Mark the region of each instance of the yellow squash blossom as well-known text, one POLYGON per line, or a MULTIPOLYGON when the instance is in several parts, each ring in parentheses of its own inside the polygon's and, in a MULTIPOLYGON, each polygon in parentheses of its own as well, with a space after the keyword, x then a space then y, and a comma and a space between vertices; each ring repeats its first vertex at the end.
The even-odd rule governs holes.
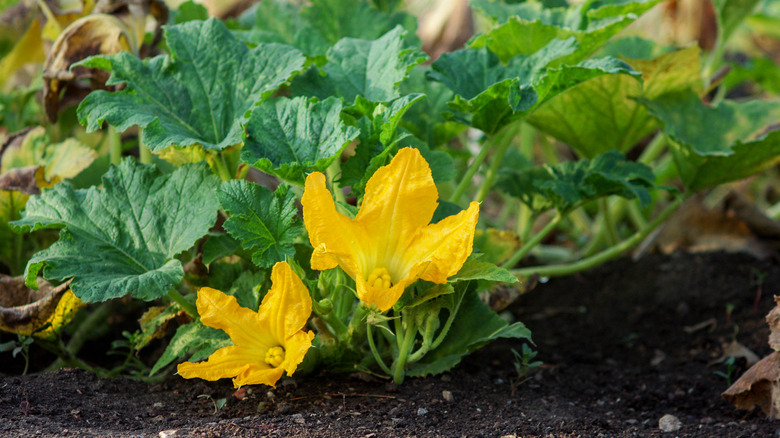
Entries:
POLYGON ((438 194, 429 166, 417 149, 406 148, 400 150, 390 164, 377 170, 368 182, 362 204, 356 218, 352 219, 337 212, 335 204, 326 186, 324 175, 315 171, 307 177, 302 201, 305 226, 314 249, 311 259, 312 269, 323 270, 339 266, 356 281, 358 297, 367 304, 375 304, 381 312, 390 309, 402 295, 405 288, 418 279, 444 284, 450 276, 458 272, 471 252, 480 205, 473 201, 468 209, 434 224, 429 224, 437 207, 438 194))
POLYGON ((178 366, 178 374, 185 378, 200 378, 211 381, 234 376, 233 383, 236 388, 243 385, 260 384, 274 386, 285 370, 291 376, 310 348, 314 333, 302 331, 312 311, 312 302, 307 289, 287 263, 279 262, 273 268, 271 278, 272 286, 263 300, 257 312, 238 306, 236 298, 206 286, 198 291, 197 308, 204 325, 224 330, 235 344, 217 350, 203 363, 184 362, 178 366))

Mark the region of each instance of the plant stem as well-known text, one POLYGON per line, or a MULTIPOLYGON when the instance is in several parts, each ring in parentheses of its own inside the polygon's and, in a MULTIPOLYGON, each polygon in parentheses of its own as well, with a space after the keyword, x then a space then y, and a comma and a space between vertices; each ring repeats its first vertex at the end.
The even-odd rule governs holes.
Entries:
POLYGON ((232 176, 229 170, 226 162, 221 152, 212 153, 212 160, 214 167, 213 167, 216 173, 223 181, 227 181, 232 179, 232 176))
MULTIPOLYGON (((403 328, 405 332, 402 339, 399 344, 398 356, 393 364, 393 371, 392 375, 395 383, 400 385, 403 381, 405 376, 404 370, 412 347, 416 332, 414 320, 411 316, 408 320, 408 327, 403 328)), ((406 319, 403 315, 401 319, 406 319)))
POLYGON ((471 184, 473 176, 475 175, 481 165, 483 164, 490 149, 487 145, 483 145, 478 154, 469 167, 453 193, 450 197, 449 202, 457 203, 471 184))
POLYGON ((109 125, 107 129, 108 142, 109 146, 109 151, 110 161, 112 165, 118 166, 121 162, 122 156, 122 152, 121 137, 114 126, 109 125))
POLYGON ((556 212, 556 216, 542 229, 520 247, 510 258, 501 265, 502 268, 509 269, 513 267, 532 249, 537 245, 562 221, 563 217, 560 212, 556 212))
POLYGON ((196 307, 191 304, 174 288, 171 288, 168 293, 168 297, 175 302, 194 320, 198 319, 198 313, 196 307))
POLYGON ((523 124, 517 123, 509 126, 496 135, 494 139, 491 143, 496 146, 496 153, 493 157, 484 181, 478 192, 477 196, 474 200, 479 203, 483 202, 492 187, 507 150, 512 143, 512 141, 523 124))
POLYGON ((663 152, 666 145, 666 137, 660 130, 647 145, 640 155, 637 161, 644 164, 649 165, 657 159, 663 152))
POLYGON ((339 159, 337 158, 331 165, 327 167, 326 172, 327 177, 331 183, 331 188, 336 202, 339 202, 346 205, 346 199, 343 191, 340 186, 336 181, 341 172, 339 159))
POLYGON ((142 136, 143 128, 139 127, 138 138, 139 161, 144 164, 152 164, 152 155, 151 150, 144 145, 142 141, 142 136))
POLYGON ((619 240, 618 234, 616 228, 607 200, 607 198, 600 198, 598 201, 599 209, 602 213, 602 216, 607 235, 608 240, 608 244, 611 246, 616 244, 619 240))
POLYGON ((380 367, 388 376, 392 376, 394 374, 390 369, 384 362, 375 345, 372 329, 372 324, 366 324, 366 328, 367 338, 371 352, 375 360, 380 367))
POLYGON ((528 277, 535 274, 543 277, 547 277, 568 275, 595 267, 618 256, 640 242, 671 215, 689 195, 684 195, 676 199, 669 205, 652 221, 644 228, 620 243, 584 259, 575 262, 564 264, 548 266, 542 266, 523 268, 510 270, 513 275, 528 277))

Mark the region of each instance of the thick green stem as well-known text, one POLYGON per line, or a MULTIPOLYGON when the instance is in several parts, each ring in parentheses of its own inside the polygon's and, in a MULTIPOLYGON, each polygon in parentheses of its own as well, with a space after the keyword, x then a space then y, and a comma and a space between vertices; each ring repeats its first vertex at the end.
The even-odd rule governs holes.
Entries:
POLYGON ((388 376, 392 376, 394 374, 390 369, 384 362, 375 345, 372 329, 372 324, 367 324, 366 327, 367 338, 371 352, 375 360, 380 367, 388 376))
POLYGON ((116 132, 116 128, 110 124, 107 129, 108 142, 109 146, 109 155, 111 164, 117 166, 121 163, 122 155, 122 151, 121 138, 120 134, 116 132))
POLYGON ((607 235, 608 240, 608 244, 611 246, 616 244, 619 240, 618 234, 616 229, 615 222, 612 215, 606 198, 600 198, 598 201, 599 208, 602 213, 602 216, 607 235))
POLYGON ((336 337, 340 342, 343 341, 348 329, 345 323, 340 319, 338 314, 331 309, 326 310, 322 308, 317 300, 312 300, 312 308, 313 312, 333 330, 336 337))
POLYGON ((402 384, 405 376, 404 370, 414 343, 414 339, 416 334, 416 330, 413 317, 407 318, 402 317, 401 319, 408 321, 408 326, 404 328, 405 332, 402 339, 399 344, 398 356, 393 364, 393 372, 392 374, 395 384, 402 384))
POLYGON ((501 267, 505 269, 509 269, 513 267, 528 254, 528 252, 541 242, 551 231, 557 227, 563 218, 563 217, 558 211, 555 217, 541 230, 530 239, 523 244, 508 260, 503 263, 501 267))
POLYGON ((213 168, 218 176, 224 181, 232 180, 232 176, 229 170, 226 162, 224 157, 221 152, 217 152, 212 154, 212 158, 213 168))
POLYGON ((326 175, 331 184, 331 188, 336 202, 339 202, 346 205, 346 199, 342 189, 336 181, 341 172, 340 166, 340 162, 337 158, 326 170, 326 175))
POLYGON ((173 288, 168 291, 168 296, 171 300, 175 302, 194 320, 198 319, 198 313, 196 307, 187 301, 176 289, 173 288))
POLYGON ((491 164, 486 174, 485 179, 474 200, 479 203, 483 202, 492 187, 507 151, 517 133, 520 128, 521 124, 513 124, 504 129, 501 133, 497 134, 492 146, 496 146, 496 152, 492 159, 491 164))
POLYGON ((652 221, 644 228, 622 242, 596 254, 576 262, 557 265, 530 267, 511 270, 512 274, 528 278, 532 275, 538 275, 543 277, 547 277, 568 275, 595 267, 617 257, 632 247, 639 243, 645 238, 671 215, 688 196, 684 196, 678 198, 668 206, 652 221))
POLYGON ((479 168, 484 162, 488 153, 490 148, 486 145, 483 145, 478 154, 474 159, 453 193, 450 197, 449 202, 457 203, 472 183, 472 180, 479 168))
POLYGON ((659 131, 654 137, 648 144, 642 152, 637 161, 644 164, 649 165, 655 161, 663 152, 666 145, 666 139, 664 133, 659 131))

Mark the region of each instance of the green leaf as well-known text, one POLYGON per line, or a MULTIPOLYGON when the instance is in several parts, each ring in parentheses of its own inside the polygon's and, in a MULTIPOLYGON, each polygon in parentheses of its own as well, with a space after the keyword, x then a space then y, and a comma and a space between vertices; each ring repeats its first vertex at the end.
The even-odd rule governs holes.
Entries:
POLYGON ((723 80, 722 85, 729 91, 733 90, 747 82, 751 82, 757 85, 764 90, 774 95, 780 94, 780 68, 774 60, 768 57, 766 58, 757 58, 749 59, 743 64, 731 63, 731 70, 727 76, 723 80))
POLYGON ((73 178, 90 165, 97 158, 97 153, 74 138, 69 138, 59 143, 52 143, 43 127, 36 127, 27 133, 20 143, 12 142, 2 151, 2 159, 0 163, 0 174, 10 169, 34 165, 42 165, 45 169, 44 175, 46 180, 73 178))
POLYGON ((752 101, 743 103, 724 101, 715 106, 706 106, 693 92, 682 92, 662 96, 654 100, 640 100, 657 119, 663 132, 671 142, 675 163, 684 185, 690 190, 698 191, 747 177, 780 162, 780 131, 772 130, 780 115, 780 101, 752 101))
POLYGON ((330 96, 341 97, 346 103, 351 105, 359 95, 372 102, 387 102, 400 96, 398 86, 406 77, 410 69, 425 60, 425 55, 415 49, 406 47, 403 37, 405 31, 398 26, 375 40, 371 41, 349 38, 340 39, 327 53, 327 63, 322 68, 322 73, 316 66, 298 77, 292 84, 293 92, 298 95, 313 96, 323 100, 330 96))
POLYGON ((295 254, 293 242, 303 231, 295 205, 295 196, 286 185, 282 185, 274 192, 256 184, 243 180, 232 180, 223 184, 217 194, 222 207, 231 214, 223 227, 232 236, 241 242, 241 244, 251 255, 253 263, 261 267, 269 267, 278 262, 293 258, 295 254))
POLYGON ((578 42, 577 49, 563 58, 558 62, 572 64, 584 60, 608 40, 661 0, 625 0, 606 2, 586 2, 578 6, 567 8, 544 8, 542 4, 529 2, 509 5, 490 0, 471 0, 472 6, 492 18, 500 25, 489 31, 474 38, 471 42, 473 48, 487 47, 497 55, 502 62, 506 62, 515 56, 532 54, 556 39, 566 39, 572 37, 578 42))
POLYGON ((425 77, 430 70, 430 66, 419 66, 412 69, 408 79, 401 84, 401 91, 404 95, 419 92, 424 94, 426 98, 415 105, 407 111, 408 117, 401 122, 402 126, 431 147, 435 147, 444 144, 465 130, 467 126, 454 121, 445 119, 443 114, 450 111, 447 103, 453 99, 453 92, 443 83, 431 80, 425 77))
POLYGON ((500 63, 496 55, 486 49, 469 49, 444 54, 432 64, 431 78, 443 82, 455 92, 455 99, 449 104, 453 109, 471 115, 463 120, 491 136, 505 126, 526 116, 547 100, 578 84, 603 75, 622 74, 639 75, 623 62, 612 57, 585 61, 577 65, 566 65, 555 68, 547 68, 555 61, 577 50, 577 42, 571 38, 567 40, 554 40, 542 49, 529 56, 519 56, 512 59, 506 66, 500 63))
POLYGON ((251 10, 251 14, 244 14, 240 20, 242 24, 251 29, 244 31, 235 31, 238 37, 253 44, 272 42, 285 43, 297 48, 310 57, 317 58, 324 56, 329 47, 345 37, 369 40, 378 38, 400 24, 407 32, 406 41, 413 46, 419 46, 420 42, 416 35, 416 19, 411 15, 401 12, 389 14, 373 8, 364 1, 358 0, 315 0, 303 7, 281 0, 268 0, 259 3, 251 10))
POLYGON ((240 246, 240 243, 229 235, 224 233, 210 232, 207 240, 204 242, 202 252, 203 250, 202 263, 207 267, 216 260, 233 255, 240 246))
MULTIPOLYGON (((447 371, 459 363, 463 356, 498 338, 531 339, 531 332, 522 323, 518 322, 510 325, 491 310, 479 299, 477 293, 472 290, 468 290, 463 297, 458 309, 454 322, 441 345, 433 351, 429 352, 418 362, 410 366, 406 374, 415 377, 422 377, 447 371)), ((440 298, 452 300, 455 293, 440 298)))
POLYGON ((310 101, 302 97, 292 99, 284 98, 266 101, 255 110, 247 126, 245 145, 241 154, 242 160, 268 173, 276 175, 286 180, 303 184, 305 175, 314 171, 324 172, 340 155, 342 151, 359 133, 356 128, 347 126, 339 119, 342 107, 341 101, 335 98, 329 98, 321 102, 310 101))
POLYGON ((206 234, 215 221, 218 205, 215 193, 219 182, 205 163, 184 166, 165 176, 152 166, 136 164, 132 159, 126 159, 117 167, 112 167, 103 178, 103 189, 75 190, 67 184, 59 184, 39 196, 31 197, 21 220, 11 223, 16 232, 27 232, 45 228, 61 228, 59 242, 35 254, 29 262, 25 273, 27 285, 34 288, 38 272, 44 267, 44 278, 61 281, 72 277, 71 290, 85 302, 104 301, 130 294, 138 299, 153 300, 164 295, 183 278, 182 263, 174 256, 192 247, 195 242, 206 234))
POLYGON ((228 336, 224 331, 205 326, 199 321, 180 326, 163 353, 152 368, 149 375, 152 376, 174 361, 183 359, 188 354, 193 354, 190 360, 194 362, 204 359, 220 348, 231 345, 232 343, 228 336))
POLYGON ((626 160, 622 154, 613 150, 602 154, 591 160, 583 160, 566 162, 556 165, 546 165, 530 169, 506 169, 502 171, 497 186, 508 194, 516 197, 535 211, 540 211, 554 207, 564 214, 585 203, 605 196, 616 195, 629 199, 638 199, 643 206, 651 201, 649 189, 654 187, 655 178, 651 169, 643 164, 626 160))
POLYGON ((177 9, 170 11, 173 23, 178 24, 190 21, 201 20, 207 20, 209 17, 208 10, 202 4, 196 3, 192 0, 187 0, 179 5, 177 9))
POLYGON ((568 144, 582 157, 592 158, 611 149, 616 149, 622 152, 627 151, 656 128, 655 122, 644 107, 635 98, 641 96, 653 98, 666 93, 689 89, 702 92, 701 71, 698 46, 662 55, 651 61, 631 60, 625 61, 637 71, 642 72, 642 77, 629 74, 613 74, 600 76, 581 83, 552 98, 527 118, 528 122, 544 132, 568 144))
POLYGON ((731 36, 744 19, 751 15, 753 11, 760 2, 760 0, 712 0, 712 3, 715 8, 718 27, 718 37, 721 44, 725 43, 731 36))
POLYGON ((299 51, 288 46, 276 44, 261 45, 250 50, 235 38, 220 21, 212 18, 204 22, 194 21, 166 28, 165 34, 170 56, 159 56, 141 61, 126 51, 116 55, 92 57, 79 64, 86 67, 103 69, 112 72, 107 85, 125 84, 125 89, 116 92, 96 91, 87 96, 78 107, 79 121, 87 126, 88 131, 99 129, 105 120, 122 131, 133 125, 144 127, 142 142, 154 152, 172 145, 183 147, 199 143, 206 149, 222 150, 242 142, 243 129, 254 106, 270 95, 295 74, 303 69, 305 59, 299 51))
POLYGON ((513 275, 508 271, 489 262, 481 261, 479 255, 471 254, 458 273, 448 279, 448 283, 454 283, 463 281, 480 280, 485 280, 494 282, 515 283, 519 281, 517 277, 513 275))

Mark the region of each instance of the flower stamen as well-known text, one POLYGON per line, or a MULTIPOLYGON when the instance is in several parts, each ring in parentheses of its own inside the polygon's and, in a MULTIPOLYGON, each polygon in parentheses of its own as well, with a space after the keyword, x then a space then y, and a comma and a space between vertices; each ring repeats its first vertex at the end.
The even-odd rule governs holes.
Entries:
POLYGON ((281 365, 285 358, 285 351, 283 347, 279 346, 276 346, 269 349, 266 353, 265 358, 265 362, 271 366, 275 368, 281 365))
POLYGON ((375 288, 388 289, 392 286, 392 282, 391 277, 387 268, 381 267, 379 268, 375 268, 368 277, 367 282, 371 286, 375 288))

